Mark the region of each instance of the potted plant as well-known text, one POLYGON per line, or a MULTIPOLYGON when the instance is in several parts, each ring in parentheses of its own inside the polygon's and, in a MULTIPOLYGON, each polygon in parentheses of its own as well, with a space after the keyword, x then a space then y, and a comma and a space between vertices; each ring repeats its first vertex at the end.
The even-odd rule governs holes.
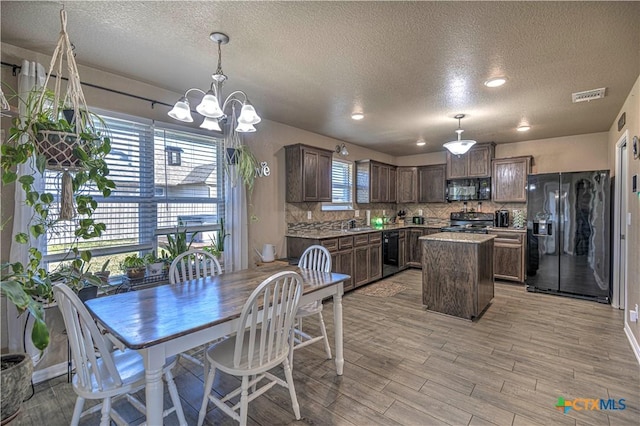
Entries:
POLYGON ((167 235, 167 242, 164 248, 167 258, 169 262, 179 255, 189 250, 197 234, 193 233, 189 236, 185 227, 181 231, 179 226, 178 226, 175 233, 167 235))
POLYGON ((2 354, 1 359, 0 387, 3 391, 1 394, 1 420, 3 425, 12 421, 19 413, 22 402, 29 394, 31 385, 31 380, 33 369, 33 363, 30 357, 25 353, 11 353, 7 354, 2 354), (14 391, 8 392, 9 389, 14 391))
POLYGON ((136 254, 131 254, 133 255, 126 256, 121 264, 121 268, 126 274, 129 279, 134 280, 140 279, 144 278, 145 274, 146 268, 145 260, 136 254))
MULTIPOLYGON (((90 263, 92 256, 90 251, 84 251, 80 252, 75 246, 72 250, 77 256, 70 262, 61 264, 56 270, 49 274, 52 283, 63 282, 77 293, 80 299, 84 301, 97 297, 98 290, 103 284, 102 279, 98 276, 90 271, 90 263)), ((103 267, 109 262, 107 261, 103 267)))
POLYGON ((233 185, 239 180, 246 186, 250 194, 252 191, 254 186, 256 175, 256 169, 258 166, 258 162, 254 155, 246 145, 238 145, 234 148, 233 157, 234 163, 229 162, 231 158, 227 152, 227 161, 225 164, 225 170, 233 185))
POLYGON ((147 277, 155 277, 163 275, 166 271, 167 267, 166 261, 167 257, 157 257, 155 251, 153 251, 144 256, 146 267, 147 277))
POLYGON ((110 272, 107 268, 108 268, 111 259, 107 259, 103 264, 100 270, 100 271, 95 272, 94 275, 100 279, 102 283, 102 285, 108 285, 109 282, 110 272))

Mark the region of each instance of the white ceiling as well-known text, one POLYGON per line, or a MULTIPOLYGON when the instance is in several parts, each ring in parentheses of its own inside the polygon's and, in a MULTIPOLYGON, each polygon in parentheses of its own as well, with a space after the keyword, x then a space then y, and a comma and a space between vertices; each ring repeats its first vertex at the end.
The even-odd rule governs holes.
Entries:
MULTIPOLYGON (((180 93, 191 87, 208 88, 217 60, 216 45, 208 39, 212 31, 226 32, 232 40, 222 49, 223 67, 229 78, 224 91, 244 90, 262 117, 397 156, 442 150, 442 143, 454 139, 458 112, 468 115, 462 122, 465 138, 502 143, 608 131, 640 71, 640 2, 167 2, 121 2, 67 1, 68 31, 76 48, 78 63, 125 76, 180 93), (607 87, 606 98, 572 105, 571 92, 607 87), (482 84, 487 78, 504 74, 509 80, 503 88, 489 89, 482 84), (533 127, 526 134, 514 131, 523 120, 533 127), (353 121, 349 115, 359 109, 366 115, 363 121, 353 121), (422 148, 414 144, 421 134, 428 143, 422 148)), ((50 55, 58 39, 60 2, 1 2, 2 42, 50 55)), ((157 99, 171 104, 177 99, 157 99)))

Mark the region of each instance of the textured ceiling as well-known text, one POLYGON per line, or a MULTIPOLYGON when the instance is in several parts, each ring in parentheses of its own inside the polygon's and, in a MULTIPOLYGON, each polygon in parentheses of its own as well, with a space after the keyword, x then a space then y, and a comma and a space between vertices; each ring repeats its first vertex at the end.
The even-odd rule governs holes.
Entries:
MULTIPOLYGON (((245 90, 262 117, 397 156, 442 150, 442 144, 454 138, 458 112, 468 115, 462 122, 465 138, 502 143, 608 131, 640 71, 640 2, 132 2, 65 1, 69 30, 79 63, 142 81, 179 93, 192 86, 206 89, 216 65, 216 47, 208 38, 210 31, 223 31, 231 37, 231 43, 223 47, 223 68, 229 79, 224 91, 245 90), (607 87, 606 98, 572 105, 571 92, 607 87), (497 90, 484 87, 484 80, 502 74, 510 80, 497 90), (524 120, 532 126, 529 132, 519 133, 514 130, 524 120), (349 115, 359 109, 366 115, 363 121, 353 121, 349 115), (428 143, 422 148, 414 144, 421 134, 428 143)), ((0 2, 2 42, 50 55, 57 39, 60 2, 0 2)), ((158 99, 172 104, 176 99, 158 99)))

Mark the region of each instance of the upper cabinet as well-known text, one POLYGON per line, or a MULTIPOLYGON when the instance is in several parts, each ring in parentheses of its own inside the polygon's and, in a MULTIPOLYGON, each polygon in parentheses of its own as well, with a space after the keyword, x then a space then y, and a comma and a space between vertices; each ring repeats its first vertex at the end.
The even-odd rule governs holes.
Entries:
POLYGON ((417 167, 397 167, 397 203, 417 203, 418 199, 418 188, 417 167))
POLYGON ((377 162, 372 160, 361 160, 356 162, 356 199, 357 203, 395 203, 397 198, 396 188, 397 182, 397 171, 395 166, 377 162))
POLYGON ((446 202, 446 167, 445 163, 440 165, 435 165, 419 167, 418 170, 418 202, 422 203, 435 202, 446 202))
POLYGON ((332 198, 332 184, 331 180, 333 152, 328 150, 299 144, 293 145, 285 146, 286 176, 286 202, 330 202, 332 198))
POLYGON ((475 144, 466 154, 458 156, 447 152, 446 179, 455 179, 474 178, 491 177, 491 161, 494 156, 495 143, 475 144))
POLYGON ((492 160, 492 200, 498 202, 527 202, 527 177, 530 172, 532 156, 524 156, 518 157, 499 159, 492 160))

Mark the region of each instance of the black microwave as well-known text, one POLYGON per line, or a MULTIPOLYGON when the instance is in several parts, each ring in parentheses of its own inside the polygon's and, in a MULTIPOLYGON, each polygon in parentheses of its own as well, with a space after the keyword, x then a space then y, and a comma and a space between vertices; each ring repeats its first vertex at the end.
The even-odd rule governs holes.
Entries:
POLYGON ((491 196, 491 185, 490 178, 478 178, 474 179, 464 179, 448 180, 446 190, 446 198, 448 202, 457 201, 480 200, 490 200, 491 196))

